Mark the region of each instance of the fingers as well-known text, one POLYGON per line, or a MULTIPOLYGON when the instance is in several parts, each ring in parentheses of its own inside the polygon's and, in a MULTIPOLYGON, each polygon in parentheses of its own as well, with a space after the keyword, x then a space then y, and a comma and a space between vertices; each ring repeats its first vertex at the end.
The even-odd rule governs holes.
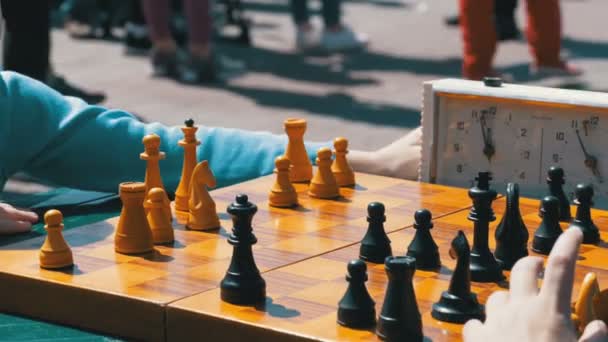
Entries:
POLYGON ((497 291, 492 293, 488 299, 485 306, 486 312, 486 317, 492 317, 498 312, 504 309, 509 299, 509 293, 506 291, 497 291))
POLYGON ((538 285, 537 278, 542 269, 543 261, 541 257, 527 257, 522 259, 521 259, 516 263, 511 272, 510 281, 510 298, 516 298, 527 297, 537 295, 538 291, 538 285))
POLYGON ((604 322, 600 320, 596 320, 591 322, 586 326, 584 331, 582 335, 579 340, 579 342, 599 342, 608 340, 608 330, 604 322))
POLYGON ((36 213, 30 211, 26 211, 13 208, 12 217, 18 220, 23 221, 27 221, 31 223, 35 223, 38 221, 38 217, 36 213))
POLYGON ((13 206, 6 203, 0 203, 0 217, 4 216, 5 217, 13 219, 13 220, 26 221, 33 223, 38 222, 38 217, 36 213, 29 211, 20 210, 13 207, 13 206))
POLYGON ((32 227, 32 223, 25 221, 14 220, 5 218, 0 218, 0 234, 9 234, 22 233, 30 231, 32 227))
POLYGON ((482 336, 482 331, 483 325, 480 320, 474 319, 470 319, 472 320, 467 321, 465 325, 463 327, 462 333, 464 342, 465 341, 470 340, 475 340, 482 336))
POLYGON ((575 264, 577 257, 580 244, 582 241, 582 232, 578 229, 567 229, 559 238, 556 242, 549 256, 540 295, 551 302, 555 303, 555 308, 558 312, 566 314, 570 313, 570 301, 574 277, 575 264))

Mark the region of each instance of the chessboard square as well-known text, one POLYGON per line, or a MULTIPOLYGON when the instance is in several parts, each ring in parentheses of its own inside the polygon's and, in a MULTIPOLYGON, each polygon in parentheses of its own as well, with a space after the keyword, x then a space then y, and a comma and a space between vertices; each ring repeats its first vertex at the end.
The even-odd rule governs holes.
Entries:
POLYGON ((358 226, 353 226, 346 224, 348 225, 343 225, 335 226, 320 230, 316 232, 308 233, 311 235, 331 239, 339 239, 345 241, 354 242, 358 242, 362 240, 365 235, 367 228, 362 227, 358 226))
POLYGON ((349 199, 350 203, 347 205, 357 208, 368 208, 369 203, 381 201, 387 208, 405 205, 412 202, 411 200, 405 197, 393 197, 382 195, 381 197, 377 194, 369 192, 360 192, 355 194, 349 199))
POLYGON ((459 324, 444 322, 436 319, 432 317, 431 311, 421 312, 421 314, 424 324, 423 328, 425 336, 432 338, 432 342, 437 340, 442 341, 447 339, 447 341, 459 341, 462 339, 461 335, 463 324, 459 324))
POLYGON ((419 282, 415 282, 414 285, 416 296, 419 300, 427 300, 432 302, 436 302, 440 299, 442 292, 447 291, 449 287, 449 281, 439 279, 427 278, 419 282))
POLYGON ((349 242, 340 240, 324 238, 312 236, 302 236, 295 238, 287 239, 269 246, 271 248, 304 254, 311 255, 318 255, 342 247, 349 242))
POLYGON ((115 249, 114 243, 109 243, 102 245, 89 249, 82 249, 78 250, 78 254, 101 259, 108 260, 117 264, 124 263, 141 258, 141 256, 133 255, 129 255, 116 252, 115 249))
MULTIPOLYGON (((434 217, 433 220, 435 225, 440 224, 446 225, 447 224, 457 226, 461 226, 461 228, 463 224, 468 224, 472 229, 473 223, 467 219, 470 210, 462 210, 452 214, 439 217, 434 217)), ((454 234, 456 234, 457 230, 454 230, 454 234)))
POLYGON ((229 267, 230 263, 230 258, 225 259, 207 263, 197 267, 193 267, 185 273, 185 276, 205 280, 216 281, 218 285, 221 280, 225 275, 229 267))
POLYGON ((338 317, 337 312, 332 312, 328 314, 308 321, 298 325, 298 328, 309 333, 312 336, 317 336, 321 338, 325 341, 380 341, 380 338, 376 337, 376 332, 374 328, 364 329, 351 329, 337 323, 338 317))
POLYGON ((281 250, 270 248, 254 248, 254 257, 257 265, 260 270, 264 270, 276 268, 282 266, 303 260, 307 258, 307 255, 299 253, 295 253, 290 251, 281 250))
POLYGON ((152 257, 140 258, 130 261, 130 263, 148 267, 152 267, 158 269, 173 273, 183 272, 195 267, 205 264, 214 260, 210 258, 190 253, 186 253, 183 249, 160 248, 156 247, 157 252, 152 257))
POLYGON ((318 212, 317 214, 319 218, 331 221, 338 221, 342 222, 345 220, 350 220, 356 218, 362 217, 366 217, 368 211, 364 208, 360 208, 352 206, 350 202, 337 200, 338 201, 326 201, 321 205, 317 208, 318 212))
POLYGON ((335 311, 300 324, 297 326, 302 330, 307 332, 311 336, 318 336, 324 340, 337 341, 376 341, 380 340, 376 336, 374 328, 366 329, 353 329, 345 327, 337 323, 337 311, 335 311))
MULTIPOLYGON (((521 215, 524 220, 528 229, 531 230, 529 229, 535 230, 540 224, 542 220, 539 216, 538 211, 534 211, 536 212, 529 213, 525 215, 521 215)), ((502 217, 502 215, 497 215, 497 218, 496 222, 500 222, 500 220, 502 217)))
POLYGON ((338 224, 338 222, 325 220, 320 219, 314 215, 292 215, 290 216, 278 217, 266 222, 260 224, 259 227, 262 227, 274 229, 282 231, 304 233, 312 232, 338 224))
POLYGON ((280 270, 283 272, 326 281, 337 279, 344 278, 346 271, 346 264, 344 263, 328 259, 322 257, 318 257, 284 267, 280 270))
POLYGON ((4 270, 16 268, 19 268, 23 265, 39 265, 38 249, 33 249, 31 250, 2 250, 1 252, 0 265, 3 271, 4 270))
POLYGON ((218 282, 185 276, 178 274, 171 274, 166 276, 161 277, 139 284, 128 289, 127 294, 138 297, 143 297, 151 300, 155 300, 161 302, 168 302, 189 296, 193 294, 198 293, 218 287, 218 282))
POLYGON ((404 188, 408 188, 410 187, 415 188, 419 187, 420 183, 401 179, 379 176, 368 174, 364 174, 356 173, 355 175, 356 185, 355 190, 360 191, 373 191, 386 188, 391 188, 395 187, 404 188))
POLYGON ((598 268, 604 270, 608 270, 608 259, 606 256, 606 251, 602 248, 594 248, 594 249, 585 253, 581 254, 582 260, 579 260, 578 263, 580 265, 589 266, 594 268, 598 268))
POLYGON ((284 272, 280 270, 273 270, 273 271, 262 274, 267 286, 267 296, 272 297, 277 297, 291 294, 315 285, 319 283, 319 280, 311 277, 308 277, 297 274, 292 274, 284 272))
POLYGON ((337 304, 343 296, 348 286, 348 282, 343 278, 341 280, 329 281, 325 281, 321 282, 316 285, 290 294, 290 297, 301 299, 317 303, 331 306, 335 306, 337 311, 337 304))
MULTIPOLYGON (((281 321, 294 322, 304 322, 336 311, 335 306, 325 305, 316 302, 290 297, 281 297, 273 300, 271 305, 278 306, 283 311, 287 311, 293 313, 281 318, 281 321)), ((267 311, 269 306, 267 302, 267 311)))
POLYGON ((122 292, 133 286, 167 275, 166 271, 161 270, 129 263, 124 263, 89 273, 83 274, 73 278, 73 283, 95 288, 99 288, 122 292))
POLYGON ((223 235, 220 239, 220 233, 218 233, 218 238, 205 240, 201 242, 189 245, 184 248, 184 252, 188 254, 205 257, 213 259, 223 259, 231 256, 232 254, 233 248, 227 241, 223 235))

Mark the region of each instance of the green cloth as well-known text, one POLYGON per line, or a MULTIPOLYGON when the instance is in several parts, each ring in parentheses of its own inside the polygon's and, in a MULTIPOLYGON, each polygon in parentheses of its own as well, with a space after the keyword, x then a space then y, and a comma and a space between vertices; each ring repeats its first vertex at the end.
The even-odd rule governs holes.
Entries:
POLYGON ((22 317, 5 314, 0 314, 0 340, 5 341, 43 341, 47 342, 62 341, 84 341, 82 342, 121 341, 117 339, 91 333, 72 328, 48 323, 22 317))

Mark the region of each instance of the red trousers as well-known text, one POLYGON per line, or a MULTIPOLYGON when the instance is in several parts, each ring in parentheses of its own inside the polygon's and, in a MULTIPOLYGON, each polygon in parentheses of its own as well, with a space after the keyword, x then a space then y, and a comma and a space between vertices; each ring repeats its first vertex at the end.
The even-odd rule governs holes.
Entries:
MULTIPOLYGON (((464 44, 463 59, 463 77, 470 79, 479 80, 491 74, 493 59, 496 47, 496 36, 494 20, 494 0, 459 0, 460 10, 460 25, 464 44)), ((561 22, 559 0, 526 0, 527 20, 527 29, 526 33, 530 51, 536 65, 552 67, 559 67, 561 63, 560 55, 561 41, 561 22)))

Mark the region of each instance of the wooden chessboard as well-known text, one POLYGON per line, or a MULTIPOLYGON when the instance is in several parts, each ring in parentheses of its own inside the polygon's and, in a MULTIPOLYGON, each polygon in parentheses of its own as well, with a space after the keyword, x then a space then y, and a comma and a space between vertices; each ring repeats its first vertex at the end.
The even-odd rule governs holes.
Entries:
MULTIPOLYGON (((214 289, 171 303, 167 312, 168 341, 182 341, 195 336, 204 336, 211 340, 232 341, 247 336, 248 341, 302 341, 325 340, 346 341, 379 340, 373 330, 356 330, 343 327, 336 323, 337 305, 347 286, 345 279, 347 261, 358 258, 359 243, 276 269, 262 274, 267 283, 267 300, 265 305, 257 308, 236 306, 220 301, 220 289, 214 289)), ((455 262, 448 255, 450 243, 458 230, 464 230, 471 244, 473 240, 472 223, 467 220, 468 210, 462 210, 453 214, 435 218, 432 234, 439 247, 443 266, 439 272, 416 271, 414 281, 415 291, 424 326, 424 335, 434 341, 460 341, 462 325, 440 322, 431 317, 431 306, 447 288, 455 262)), ((584 275, 590 271, 596 271, 601 288, 608 286, 608 257, 607 244, 603 242, 598 246, 582 245, 577 268, 573 300, 576 296, 584 275)), ((376 302, 377 314, 381 309, 387 281, 383 264, 368 264, 368 290, 376 302)), ((538 201, 522 199, 519 204, 531 237, 540 223, 538 216, 538 201)), ((394 255, 403 255, 414 235, 414 228, 405 228, 390 233, 394 255)), ((500 284, 492 283, 472 283, 472 289, 478 296, 480 302, 485 303, 491 292, 508 288, 508 280, 500 284)), ((601 230, 601 239, 608 242, 608 212, 593 211, 594 220, 601 230)), ((490 246, 493 251, 495 246, 494 231, 504 210, 505 200, 500 198, 493 205, 498 217, 491 227, 490 246)))
MULTIPOLYGON (((270 294, 279 300, 275 289, 284 287, 283 294, 289 296, 287 289, 296 290, 306 284, 323 286, 326 277, 343 276, 345 263, 335 258, 343 252, 346 259, 351 258, 349 246, 357 245, 366 231, 366 206, 373 201, 383 202, 387 210, 386 230, 391 233, 412 225, 415 210, 426 206, 438 218, 470 206, 466 190, 357 173, 357 187, 341 189, 342 198, 334 201, 309 198, 306 194, 307 184, 296 184, 301 206, 292 210, 268 207, 267 196, 275 177, 269 176, 214 191, 212 195, 216 202, 223 228, 214 232, 186 231, 183 225, 175 223, 176 242, 171 246, 157 246, 154 253, 137 256, 115 254, 113 237, 118 218, 64 231, 65 240, 72 246, 75 265, 72 269, 57 271, 39 269, 38 252, 44 236, 0 247, 0 311, 19 314, 118 336, 151 341, 167 339, 167 306, 175 302, 170 315, 173 334, 180 329, 173 318, 189 302, 198 303, 196 294, 208 292, 213 296, 228 267, 232 250, 226 240, 232 225, 225 209, 238 193, 246 193, 259 209, 254 219, 254 231, 259 241, 254 247, 255 261, 267 280, 270 294), (281 271, 285 266, 298 267, 299 262, 308 262, 309 274, 301 278, 297 272, 281 271), (333 261, 327 264, 314 258, 325 254, 333 261)), ((331 299, 320 305, 307 307, 307 302, 295 298, 283 304, 288 313, 296 310, 302 313, 296 320, 305 323, 313 316, 330 314, 329 309, 335 306, 331 299), (317 312, 317 307, 323 307, 323 311, 317 312)), ((394 250, 399 253, 405 246, 395 237, 394 250)), ((217 333, 221 325, 213 325, 211 331, 217 333)), ((202 322, 212 315, 200 315, 202 322)), ((220 312, 225 307, 215 306, 220 312)), ((332 299, 335 293, 326 293, 332 299)), ((219 297, 209 302, 215 304, 219 297)), ((288 323, 295 318, 285 318, 288 323)))

